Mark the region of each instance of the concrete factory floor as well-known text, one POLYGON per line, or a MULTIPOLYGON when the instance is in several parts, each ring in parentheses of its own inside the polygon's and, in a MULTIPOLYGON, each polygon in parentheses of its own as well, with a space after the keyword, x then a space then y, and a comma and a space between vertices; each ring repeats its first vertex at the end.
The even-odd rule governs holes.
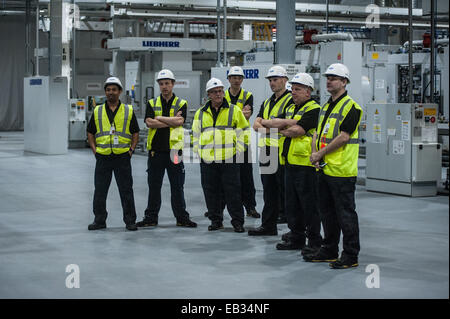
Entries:
MULTIPOLYGON (((356 195, 360 226, 361 250, 359 267, 348 270, 332 270, 325 264, 304 263, 297 251, 278 251, 274 248, 280 237, 251 237, 233 232, 226 212, 224 231, 208 232, 209 220, 203 216, 206 208, 201 187, 198 164, 187 164, 185 192, 188 210, 200 227, 192 229, 176 227, 170 207, 168 180, 166 176, 163 187, 163 202, 158 226, 131 232, 125 230, 117 186, 113 180, 108 199, 108 229, 88 232, 87 227, 93 220, 92 210, 94 159, 89 149, 70 149, 67 155, 49 156, 24 152, 23 132, 0 132, 0 298, 244 298, 438 298, 449 298, 449 196, 414 198, 368 192, 359 184, 356 195), (66 278, 76 273, 66 267, 72 263, 79 266, 80 289, 66 288, 66 278), (368 289, 365 282, 371 282, 372 264, 379 268, 379 288, 368 289)), ((135 198, 138 220, 142 218, 147 199, 146 156, 137 155, 132 158, 135 198)), ((257 226, 261 221, 247 217, 245 227, 257 226)), ((262 190, 257 191, 258 211, 262 209, 262 190)), ((287 225, 279 225, 279 235, 287 231, 287 225)))

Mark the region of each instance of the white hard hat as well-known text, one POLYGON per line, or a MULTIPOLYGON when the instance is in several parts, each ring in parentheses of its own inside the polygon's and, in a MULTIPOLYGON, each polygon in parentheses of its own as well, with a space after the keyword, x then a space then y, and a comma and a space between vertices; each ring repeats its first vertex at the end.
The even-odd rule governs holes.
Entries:
POLYGON ((175 78, 173 72, 167 69, 164 69, 160 71, 157 76, 157 81, 164 79, 170 79, 175 81, 175 78))
POLYGON ((314 89, 314 81, 310 74, 304 73, 297 73, 292 79, 292 80, 288 82, 291 84, 297 83, 295 84, 301 84, 310 87, 313 91, 314 89))
POLYGON ((206 87, 206 92, 207 92, 212 89, 217 87, 221 87, 223 88, 224 86, 221 80, 220 80, 216 78, 212 78, 207 82, 206 87))
POLYGON ((333 76, 339 76, 347 79, 349 84, 350 82, 350 74, 348 69, 344 64, 338 63, 334 63, 329 66, 323 75, 324 76, 330 75, 333 76))
POLYGON ((115 77, 111 77, 107 78, 107 79, 104 84, 104 89, 106 89, 106 86, 110 84, 115 84, 119 86, 121 90, 122 89, 123 91, 123 87, 121 82, 119 78, 115 77))
POLYGON ((242 68, 238 66, 235 66, 231 67, 227 76, 229 77, 230 76, 240 76, 244 77, 244 73, 242 68))
POLYGON ((265 78, 276 77, 286 77, 287 79, 287 73, 285 69, 282 66, 276 65, 270 68, 265 78))

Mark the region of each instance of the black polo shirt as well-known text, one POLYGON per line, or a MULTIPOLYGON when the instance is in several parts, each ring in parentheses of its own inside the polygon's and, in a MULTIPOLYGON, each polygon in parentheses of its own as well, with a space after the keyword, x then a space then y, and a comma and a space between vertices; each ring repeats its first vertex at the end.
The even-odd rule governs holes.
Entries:
MULTIPOLYGON (((296 124, 300 126, 307 132, 311 129, 317 127, 320 108, 315 109, 305 112, 302 117, 296 124)), ((287 157, 288 151, 292 140, 289 136, 284 141, 283 147, 283 151, 282 156, 287 157)), ((294 114, 295 114, 307 103, 314 99, 310 99, 299 105, 295 105, 294 114)), ((280 117, 281 118, 286 118, 286 107, 285 109, 280 117)))
MULTIPOLYGON (((291 93, 290 92, 289 90, 285 90, 284 92, 278 99, 275 97, 275 93, 271 96, 269 106, 269 114, 277 102, 287 94, 291 93)), ((259 113, 258 113, 257 117, 263 118, 264 110, 264 102, 262 102, 259 113)), ((285 105, 285 106, 289 105, 293 103, 291 98, 285 105)))
MULTIPOLYGON (((170 142, 169 144, 170 136, 170 126, 165 128, 158 128, 152 141, 151 150, 157 152, 170 152, 170 142)), ((165 100, 161 94, 160 97, 162 105, 162 116, 170 117, 170 110, 174 99, 177 95, 173 94, 172 98, 168 101, 165 100)), ((145 119, 150 118, 155 119, 155 113, 149 102, 147 102, 146 111, 144 122, 145 122, 145 119)), ((181 115, 186 122, 187 112, 187 103, 182 106, 180 110, 182 113, 181 115)), ((156 106, 156 97, 154 100, 156 106)))
MULTIPOLYGON (((135 113, 133 112, 130 124, 130 134, 139 133, 140 129, 137 121, 135 113)), ((97 132, 97 129, 95 123, 95 117, 93 112, 87 127, 87 132, 93 134, 94 136, 97 132)), ((106 107, 106 112, 111 125, 112 124, 119 108, 118 106, 114 112, 110 109, 110 108, 107 102, 104 104, 108 107, 106 107)), ((119 99, 119 101, 119 106, 121 103, 119 99)))
MULTIPOLYGON (((232 104, 236 104, 238 100, 239 96, 241 93, 242 89, 240 89, 240 90, 236 96, 232 95, 232 94, 229 88, 228 91, 230 97, 231 103, 232 104)), ((252 115, 253 113, 253 95, 251 94, 249 98, 245 101, 243 105, 250 105, 252 115)))

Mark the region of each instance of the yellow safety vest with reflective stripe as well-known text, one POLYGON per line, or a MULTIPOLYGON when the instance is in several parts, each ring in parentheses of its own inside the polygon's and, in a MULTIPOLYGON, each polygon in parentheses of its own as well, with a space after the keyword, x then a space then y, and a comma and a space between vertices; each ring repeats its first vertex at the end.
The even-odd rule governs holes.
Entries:
MULTIPOLYGON (((235 105, 239 107, 242 110, 244 106, 244 103, 249 99, 252 94, 251 92, 246 91, 243 89, 241 89, 239 94, 238 99, 235 105)), ((225 97, 229 104, 231 104, 231 97, 228 88, 228 90, 225 91, 225 97)))
POLYGON ((323 169, 323 171, 326 175, 338 177, 352 177, 357 176, 358 170, 357 162, 358 162, 359 149, 358 130, 362 115, 362 109, 351 97, 347 95, 339 101, 330 114, 325 123, 324 120, 325 115, 329 106, 329 103, 325 104, 321 109, 319 116, 319 120, 317 130, 317 145, 318 149, 324 148, 327 145, 341 133, 339 128, 346 116, 353 106, 360 111, 360 117, 355 131, 351 134, 350 139, 346 144, 333 152, 325 155, 323 161, 328 164, 323 169))
MULTIPOLYGON (((263 119, 273 119, 281 115, 287 103, 291 98, 291 92, 279 99, 273 107, 269 115, 269 108, 271 99, 269 98, 265 100, 264 104, 263 119)), ((269 135, 271 133, 264 133, 259 139, 258 146, 261 147, 265 146, 278 147, 279 145, 279 140, 282 134, 277 133, 275 137, 270 138, 269 135)))
MULTIPOLYGON (((241 89, 239 94, 238 99, 235 105, 239 107, 242 110, 244 106, 244 103, 249 99, 252 94, 253 93, 241 89)), ((227 103, 231 104, 231 97, 228 88, 228 90, 225 91, 225 99, 229 102, 227 103)), ((250 143, 250 139, 248 140, 249 144, 246 146, 248 147, 250 143)), ((247 123, 249 124, 249 122, 247 119, 247 123)))
MULTIPOLYGON (((287 160, 289 164, 294 165, 309 166, 313 166, 310 162, 312 137, 315 131, 315 128, 310 128, 304 135, 293 138, 291 138, 291 141, 287 155, 287 160)), ((295 109, 296 105, 292 104, 286 107, 286 119, 294 119, 300 121, 303 115, 308 112, 321 107, 318 103, 313 100, 308 102, 304 105, 294 114, 295 109)), ((280 139, 279 156, 280 154, 280 164, 284 165, 286 158, 282 156, 283 152, 285 138, 287 137, 283 136, 280 139)))
POLYGON ((193 135, 193 144, 194 152, 199 154, 201 159, 208 162, 218 161, 222 161, 233 158, 237 151, 244 152, 250 136, 249 126, 242 112, 239 108, 232 104, 227 107, 221 107, 215 123, 211 109, 211 106, 207 104, 199 109, 195 114, 192 127, 193 135))
POLYGON ((114 129, 113 129, 106 112, 106 104, 96 106, 94 110, 94 116, 97 133, 95 134, 96 144, 96 152, 101 155, 122 154, 129 151, 131 143, 132 134, 130 132, 130 125, 133 113, 133 109, 131 105, 126 105, 122 103, 119 107, 114 118, 114 129))
MULTIPOLYGON (((170 127, 169 148, 178 150, 183 149, 184 143, 184 130, 182 126, 177 127, 170 127)), ((187 101, 176 96, 175 97, 172 102, 169 115, 173 118, 183 106, 187 104, 187 101)), ((161 95, 156 100, 156 105, 154 99, 149 100, 150 107, 152 107, 156 116, 162 116, 162 106, 161 95)), ((151 151, 152 142, 158 128, 149 128, 148 132, 147 143, 147 149, 151 151)))

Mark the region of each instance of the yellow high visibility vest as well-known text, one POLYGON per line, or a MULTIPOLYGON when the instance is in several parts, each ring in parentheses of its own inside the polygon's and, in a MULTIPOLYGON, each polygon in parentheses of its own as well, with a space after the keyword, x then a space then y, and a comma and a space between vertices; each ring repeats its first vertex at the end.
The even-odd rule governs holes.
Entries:
POLYGON ((118 154, 122 154, 129 151, 131 144, 131 139, 132 135, 130 132, 130 125, 133 113, 133 107, 130 105, 126 105, 122 103, 119 107, 114 118, 114 130, 111 129, 112 127, 106 112, 106 104, 96 106, 94 110, 94 116, 97 133, 95 134, 96 144, 96 152, 102 155, 118 154))
MULTIPOLYGON (((294 165, 309 166, 313 166, 310 162, 312 137, 315 131, 315 128, 311 128, 311 129, 307 131, 305 135, 299 136, 291 139, 291 141, 287 155, 287 160, 289 164, 294 165)), ((300 121, 303 115, 308 112, 312 110, 320 108, 320 105, 313 100, 308 102, 304 105, 294 114, 295 109, 296 105, 292 104, 286 107, 286 119, 294 119, 300 121)), ((282 156, 283 152, 285 138, 287 137, 283 136, 280 139, 279 156, 280 154, 280 163, 284 165, 286 158, 282 156)))
POLYGON ((317 130, 317 150, 323 148, 327 145, 341 133, 339 128, 346 116, 353 106, 360 111, 360 117, 356 128, 346 145, 343 146, 331 153, 325 155, 323 159, 327 164, 323 169, 323 171, 326 175, 338 177, 352 177, 357 176, 358 171, 357 162, 358 162, 359 148, 358 129, 362 116, 362 108, 348 95, 341 99, 333 109, 325 123, 324 118, 329 106, 328 102, 321 108, 317 130))
MULTIPOLYGON (((279 99, 273 107, 269 115, 270 98, 266 99, 264 103, 263 119, 272 119, 277 117, 281 115, 287 103, 291 98, 291 92, 279 99)), ((276 137, 270 138, 269 135, 271 133, 264 133, 259 139, 258 146, 261 147, 265 146, 278 147, 279 145, 279 140, 282 135, 277 132, 276 137)))
MULTIPOLYGON (((239 94, 238 99, 235 105, 237 106, 242 110, 244 106, 244 103, 249 99, 252 94, 251 92, 246 91, 243 89, 241 89, 239 94)), ((225 99, 229 102, 227 103, 231 104, 231 97, 229 91, 231 89, 229 89, 225 91, 225 99)))
MULTIPOLYGON (((252 94, 253 93, 241 89, 239 94, 238 99, 235 105, 237 106, 242 110, 245 105, 244 104, 250 97, 252 94)), ((225 99, 229 102, 227 103, 231 104, 231 97, 228 88, 228 90, 225 91, 225 99)), ((249 124, 249 122, 247 119, 247 123, 249 124)), ((250 140, 249 138, 249 142, 250 144, 250 140)), ((248 143, 247 147, 249 145, 248 143)))
POLYGON ((195 114, 192 127, 193 135, 193 142, 194 152, 198 153, 201 159, 208 162, 219 161, 223 161, 232 158, 237 152, 244 152, 249 139, 249 126, 240 108, 232 104, 227 107, 221 107, 215 123, 209 102, 198 110, 195 114))
MULTIPOLYGON (((170 126, 169 148, 178 150, 183 149, 184 143, 184 130, 182 126, 174 128, 170 126)), ((187 104, 187 101, 176 96, 175 97, 172 102, 170 110, 170 117, 174 117, 179 110, 185 105, 187 104)), ((161 95, 156 100, 156 105, 154 99, 149 100, 149 104, 153 109, 155 113, 155 117, 158 116, 162 116, 162 106, 161 95)), ((147 150, 151 150, 152 142, 158 128, 149 128, 148 132, 147 143, 147 150)))

